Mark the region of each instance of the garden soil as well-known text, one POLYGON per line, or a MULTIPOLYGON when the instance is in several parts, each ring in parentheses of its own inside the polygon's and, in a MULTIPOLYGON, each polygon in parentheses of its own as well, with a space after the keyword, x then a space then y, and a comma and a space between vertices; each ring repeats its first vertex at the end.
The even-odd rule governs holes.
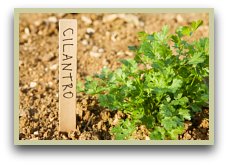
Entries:
MULTIPOLYGON (((78 19, 77 81, 84 81, 86 76, 92 75, 101 71, 102 67, 106 66, 112 69, 114 69, 120 66, 119 59, 123 59, 133 58, 134 54, 128 50, 128 45, 136 45, 139 43, 137 39, 137 32, 144 31, 150 33, 161 30, 163 25, 169 25, 172 33, 177 26, 186 25, 192 21, 201 19, 205 22, 194 35, 194 40, 203 37, 208 37, 209 33, 208 18, 208 14, 204 13, 174 14, 77 14, 20 14, 19 27, 19 47, 20 45, 19 56, 19 140, 29 140, 73 140, 77 139, 82 140, 107 140, 115 138, 110 133, 110 129, 117 124, 120 119, 127 116, 120 111, 110 111, 106 108, 100 107, 95 97, 82 94, 77 94, 76 103, 77 107, 76 110, 77 126, 75 131, 67 133, 58 133, 58 81, 58 20, 64 18, 78 19)), ((189 139, 200 140, 207 140, 209 130, 208 109, 204 109, 202 113, 197 114, 192 120, 185 123, 185 131, 178 139, 191 140, 189 139)), ((149 139, 147 129, 142 124, 132 136, 136 139, 149 139)))

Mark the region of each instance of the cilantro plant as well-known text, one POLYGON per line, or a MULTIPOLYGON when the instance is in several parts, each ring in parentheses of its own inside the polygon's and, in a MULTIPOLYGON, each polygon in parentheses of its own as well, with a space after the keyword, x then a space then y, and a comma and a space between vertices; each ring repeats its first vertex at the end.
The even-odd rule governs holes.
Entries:
POLYGON ((90 95, 96 95, 98 99, 100 106, 106 107, 111 110, 117 110, 122 111, 128 116, 124 119, 121 119, 118 124, 110 132, 118 139, 131 139, 133 133, 139 125, 145 125, 149 132, 150 139, 155 140, 161 140, 178 139, 178 135, 183 133, 185 120, 191 120, 195 113, 201 111, 202 107, 208 106, 208 96, 209 58, 209 38, 201 38, 197 41, 189 42, 194 32, 204 22, 200 21, 196 21, 187 26, 179 27, 174 34, 169 34, 169 30, 167 26, 163 27, 161 32, 156 32, 152 34, 148 34, 142 31, 138 34, 140 46, 129 46, 130 50, 134 51, 135 55, 134 59, 121 60, 122 66, 116 70, 112 71, 104 67, 101 73, 87 78, 85 84, 84 92, 90 95))

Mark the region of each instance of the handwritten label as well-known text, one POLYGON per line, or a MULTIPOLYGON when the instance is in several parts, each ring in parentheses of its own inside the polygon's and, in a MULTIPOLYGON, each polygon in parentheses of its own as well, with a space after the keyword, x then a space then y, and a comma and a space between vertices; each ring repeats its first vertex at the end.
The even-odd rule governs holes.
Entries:
POLYGON ((76 129, 76 75, 77 61, 76 63, 77 56, 77 21, 73 19, 60 19, 59 22, 59 131, 62 132, 67 132, 72 131, 76 129))

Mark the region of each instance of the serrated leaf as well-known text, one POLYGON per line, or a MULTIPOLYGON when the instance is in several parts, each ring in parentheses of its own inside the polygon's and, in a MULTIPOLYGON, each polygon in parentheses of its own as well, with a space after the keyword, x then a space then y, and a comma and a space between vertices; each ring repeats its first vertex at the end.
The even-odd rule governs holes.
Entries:
POLYGON ((172 140, 178 140, 178 135, 182 134, 184 130, 184 128, 180 126, 181 127, 178 127, 170 131, 169 133, 172 140))
POLYGON ((89 81, 91 81, 93 80, 92 76, 87 76, 86 79, 87 83, 89 81))
POLYGON ((107 94, 105 95, 99 95, 98 100, 101 106, 106 107, 107 107, 112 110, 116 110, 117 108, 115 105, 115 100, 116 102, 115 96, 107 94))
POLYGON ((179 79, 175 78, 174 80, 173 78, 173 81, 170 87, 169 86, 170 91, 171 89, 174 94, 179 88, 181 88, 183 81, 179 79))
POLYGON ((201 20, 197 20, 199 21, 195 21, 191 23, 191 27, 194 31, 198 29, 198 27, 200 27, 203 23, 203 21, 201 20))
POLYGON ((173 109, 175 109, 171 106, 167 104, 168 105, 161 104, 159 108, 160 112, 159 110, 159 114, 163 117, 161 118, 170 117, 172 116, 173 109))
POLYGON ((148 35, 147 38, 149 41, 153 42, 155 40, 154 35, 148 35))
POLYGON ((77 93, 84 92, 85 92, 84 86, 83 86, 82 82, 79 81, 78 83, 77 81, 76 88, 77 93))
POLYGON ((171 35, 171 38, 173 42, 177 44, 180 43, 181 40, 180 39, 177 35, 171 35))
POLYGON ((99 78, 101 79, 103 79, 107 78, 107 77, 109 73, 109 71, 107 67, 103 67, 101 72, 102 73, 95 76, 99 78))
POLYGON ((161 61, 157 61, 153 62, 152 66, 154 69, 163 70, 164 68, 164 63, 161 61))
POLYGON ((146 32, 142 31, 143 32, 138 32, 138 36, 139 40, 142 40, 143 41, 144 39, 145 41, 148 35, 146 32))
POLYGON ((128 80, 126 83, 126 85, 127 87, 131 87, 132 85, 132 81, 128 80))
POLYGON ((192 108, 193 112, 200 112, 202 110, 201 107, 197 106, 199 105, 194 104, 190 106, 192 108))
POLYGON ((88 94, 96 94, 97 92, 98 82, 96 81, 87 81, 91 79, 88 79, 90 78, 86 79, 85 88, 85 92, 88 94))
POLYGON ((169 30, 169 28, 166 24, 164 27, 163 25, 162 31, 163 35, 167 35, 169 30))
POLYGON ((174 117, 165 117, 163 120, 162 118, 161 125, 165 127, 164 128, 168 131, 173 130, 171 129, 175 129, 179 126, 183 126, 183 123, 181 119, 176 116, 172 116, 174 117))
POLYGON ((190 59, 188 62, 190 64, 196 65, 200 63, 203 63, 205 59, 200 52, 198 52, 194 53, 194 54, 190 59))
POLYGON ((154 55, 151 49, 152 48, 150 43, 145 41, 141 44, 140 51, 141 53, 148 57, 153 58, 154 56, 154 55))
POLYGON ((156 120, 155 120, 154 116, 150 115, 144 115, 141 120, 143 121, 141 122, 147 126, 147 128, 153 128, 155 125, 156 120))
POLYGON ((120 60, 122 64, 124 64, 125 67, 132 72, 133 72, 137 69, 137 65, 136 61, 131 59, 127 60, 123 59, 125 60, 120 60))
POLYGON ((179 109, 178 112, 179 110, 178 114, 183 117, 183 119, 191 120, 191 116, 188 109, 179 109))
POLYGON ((165 129, 169 131, 170 130, 171 130, 176 127, 177 127, 177 123, 174 119, 173 121, 173 118, 169 117, 166 117, 162 120, 161 125, 164 126, 165 129))
POLYGON ((192 35, 192 31, 191 31, 190 27, 185 26, 183 27, 182 27, 181 31, 183 35, 189 36, 192 35))
POLYGON ((168 96, 170 95, 166 96, 166 101, 169 103, 171 100, 170 96, 168 96))
POLYGON ((188 104, 189 99, 187 97, 183 97, 172 101, 171 104, 174 105, 182 105, 182 106, 186 105, 187 102, 188 104))
POLYGON ((155 129, 151 132, 150 136, 149 134, 151 140, 164 140, 165 138, 165 132, 164 128, 159 127, 155 127, 155 129))
POLYGON ((117 126, 113 127, 111 131, 114 135, 116 140, 125 140, 129 139, 133 132, 134 132, 135 128, 135 123, 131 121, 128 119, 124 120, 120 120, 119 124, 117 126))
POLYGON ((182 97, 183 93, 175 93, 174 99, 180 99, 182 97))

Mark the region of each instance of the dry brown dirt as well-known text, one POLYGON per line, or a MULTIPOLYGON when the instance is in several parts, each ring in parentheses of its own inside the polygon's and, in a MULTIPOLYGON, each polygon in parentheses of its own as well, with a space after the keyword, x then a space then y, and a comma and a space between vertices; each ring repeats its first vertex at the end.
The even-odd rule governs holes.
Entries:
MULTIPOLYGON (((144 31, 151 33, 155 31, 159 31, 163 25, 169 25, 172 33, 177 26, 185 25, 192 21, 200 19, 204 21, 204 25, 200 27, 195 35, 195 39, 202 37, 208 37, 209 30, 208 27, 208 14, 204 13, 174 14, 77 14, 20 14, 19 30, 20 34, 19 39, 20 49, 19 55, 19 115, 19 139, 42 140, 67 139, 71 140, 78 139, 83 140, 87 139, 90 140, 113 139, 109 132, 110 128, 116 124, 120 118, 124 117, 123 113, 116 111, 110 111, 99 106, 95 98, 80 94, 77 95, 77 126, 76 131, 68 133, 58 133, 58 40, 58 20, 62 18, 74 18, 78 20, 78 37, 77 80, 82 81, 88 76, 98 72, 105 66, 113 69, 119 66, 118 59, 133 57, 133 53, 128 50, 128 45, 138 45, 137 32, 144 31)), ((180 139, 199 139, 204 140, 208 139, 208 132, 209 128, 208 119, 208 108, 201 113, 197 114, 193 121, 186 122, 186 130, 184 134, 180 135, 180 139)), ((148 134, 144 126, 140 126, 134 135, 136 139, 147 139, 148 134)))

